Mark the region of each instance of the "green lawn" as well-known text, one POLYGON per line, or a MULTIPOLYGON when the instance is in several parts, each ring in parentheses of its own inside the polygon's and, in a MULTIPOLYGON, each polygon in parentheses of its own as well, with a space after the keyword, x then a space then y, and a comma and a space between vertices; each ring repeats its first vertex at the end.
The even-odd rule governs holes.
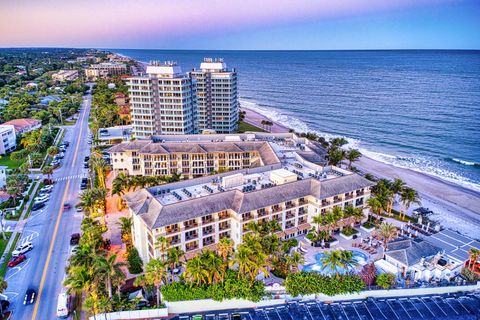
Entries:
POLYGON ((255 132, 266 132, 266 131, 260 128, 245 122, 241 121, 239 122, 238 131, 239 133, 248 132, 246 131, 255 132))
POLYGON ((4 237, 0 235, 0 256, 4 254, 3 253, 10 237, 12 233, 13 232, 5 232, 6 238, 8 239, 4 240, 3 238, 4 237))
POLYGON ((21 163, 22 162, 16 162, 10 159, 10 154, 6 155, 2 155, 0 159, 0 166, 6 166, 10 169, 18 168, 21 163))
MULTIPOLYGON (((2 266, 0 268, 0 277, 4 277, 4 275, 5 275, 8 263, 11 258, 11 257, 13 250, 15 250, 17 242, 21 235, 20 233, 17 233, 12 246, 11 246, 10 250, 7 255, 2 266)), ((8 243, 8 240, 7 240, 1 252, 3 254, 4 249, 5 251, 6 243, 8 243)), ((4 241, 2 236, 1 240, 2 239, 1 241, 4 241)), ((11 232, 10 235, 11 237, 11 232)))

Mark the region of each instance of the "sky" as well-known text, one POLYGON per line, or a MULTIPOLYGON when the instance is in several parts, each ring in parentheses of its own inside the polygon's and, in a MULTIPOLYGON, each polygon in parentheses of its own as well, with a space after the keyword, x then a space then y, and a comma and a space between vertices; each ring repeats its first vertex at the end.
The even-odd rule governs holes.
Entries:
POLYGON ((0 47, 72 47, 178 49, 249 49, 282 50, 375 49, 480 49, 480 0, 80 0, 0 0, 0 47))

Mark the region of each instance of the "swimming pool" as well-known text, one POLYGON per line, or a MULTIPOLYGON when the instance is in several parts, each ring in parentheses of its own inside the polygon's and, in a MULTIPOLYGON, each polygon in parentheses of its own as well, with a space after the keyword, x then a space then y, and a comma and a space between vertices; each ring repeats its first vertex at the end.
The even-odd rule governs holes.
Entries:
MULTIPOLYGON (((329 267, 326 267, 326 268, 322 270, 321 258, 325 256, 325 254, 323 253, 319 253, 314 256, 316 257, 315 258, 316 262, 311 264, 305 265, 302 270, 305 271, 313 271, 318 272, 325 275, 330 275, 334 273, 329 267)), ((358 264, 360 266, 367 264, 368 260, 368 256, 364 253, 356 250, 352 250, 353 258, 358 264)), ((338 271, 340 274, 346 273, 347 270, 343 268, 339 268, 338 271)))

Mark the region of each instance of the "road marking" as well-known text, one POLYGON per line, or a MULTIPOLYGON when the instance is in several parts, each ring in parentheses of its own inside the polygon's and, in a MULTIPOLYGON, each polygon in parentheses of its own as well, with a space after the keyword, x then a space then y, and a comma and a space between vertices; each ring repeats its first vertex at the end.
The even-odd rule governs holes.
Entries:
POLYGON ((61 181, 75 179, 87 177, 89 175, 83 174, 76 174, 78 175, 65 176, 53 179, 55 181, 61 181))
POLYGON ((21 265, 11 268, 10 271, 14 272, 10 274, 9 273, 8 277, 5 277, 5 280, 7 280, 9 279, 18 273, 25 268, 29 264, 30 260, 31 259, 28 259, 24 261, 26 262, 21 264, 21 265))
POLYGON ((49 249, 46 262, 44 266, 43 272, 38 293, 38 297, 36 301, 32 317, 32 320, 36 319, 36 315, 38 311, 38 307, 40 302, 44 284, 46 279, 46 276, 50 261, 58 230, 59 225, 63 212, 63 205, 65 201, 68 191, 70 183, 70 180, 68 180, 65 189, 60 205, 60 209, 58 213, 56 222, 49 249))

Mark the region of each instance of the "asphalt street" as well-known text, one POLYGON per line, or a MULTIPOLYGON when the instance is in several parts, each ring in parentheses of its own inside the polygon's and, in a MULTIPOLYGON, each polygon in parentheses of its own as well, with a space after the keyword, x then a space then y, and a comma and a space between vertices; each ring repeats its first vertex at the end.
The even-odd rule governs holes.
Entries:
POLYGON ((5 293, 11 302, 10 308, 13 312, 13 320, 35 319, 43 320, 56 318, 57 297, 64 289, 62 285, 65 275, 65 267, 72 248, 69 243, 71 233, 79 232, 82 216, 82 212, 76 212, 74 206, 78 201, 81 178, 88 175, 87 169, 83 168, 84 157, 90 153, 88 142, 88 117, 91 101, 91 95, 87 94, 84 99, 77 123, 73 126, 66 127, 66 131, 64 141, 70 142, 60 167, 56 169, 52 177, 56 182, 46 207, 40 210, 32 212, 25 225, 20 242, 31 241, 34 247, 30 252, 26 253, 28 259, 15 268, 9 268, 5 276, 8 283, 8 288, 5 293), (25 293, 28 288, 36 289, 37 297, 35 304, 24 306, 23 301, 25 293), (73 206, 70 210, 63 210, 63 203, 68 203, 73 206))

